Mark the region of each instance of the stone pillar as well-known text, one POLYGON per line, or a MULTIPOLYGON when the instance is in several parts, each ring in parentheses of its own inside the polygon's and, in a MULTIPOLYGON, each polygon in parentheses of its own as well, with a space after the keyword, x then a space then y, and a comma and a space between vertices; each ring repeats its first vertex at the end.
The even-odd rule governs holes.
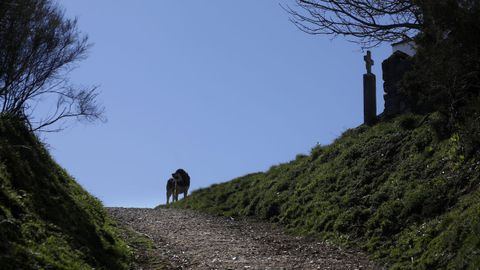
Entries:
POLYGON ((367 50, 367 55, 364 56, 364 60, 366 64, 367 73, 363 75, 363 83, 364 105, 364 123, 368 125, 372 125, 376 123, 377 118, 376 105, 376 76, 371 72, 371 68, 374 64, 374 62, 371 58, 371 52, 367 50))
POLYGON ((391 117, 397 115, 409 110, 412 104, 407 99, 400 91, 400 83, 406 73, 412 69, 413 63, 412 58, 408 55, 400 51, 396 51, 387 59, 383 61, 382 66, 384 86, 384 116, 391 117))
POLYGON ((368 125, 372 125, 376 123, 377 118, 376 103, 376 76, 371 73, 369 74, 364 74, 363 77, 364 110, 364 123, 368 125))

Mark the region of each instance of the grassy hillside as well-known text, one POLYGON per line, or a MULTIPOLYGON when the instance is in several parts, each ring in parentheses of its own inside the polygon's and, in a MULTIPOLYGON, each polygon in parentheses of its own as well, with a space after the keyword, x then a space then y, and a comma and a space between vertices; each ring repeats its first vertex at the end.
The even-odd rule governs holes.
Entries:
POLYGON ((38 141, 36 137, 30 134, 20 122, 0 116, 0 269, 126 269, 130 251, 125 243, 117 237, 117 233, 100 202, 85 191, 61 168, 52 160, 47 151, 38 141))
POLYGON ((370 252, 381 264, 385 264, 393 269, 480 269, 480 192, 479 188, 480 160, 478 155, 467 158, 463 156, 458 134, 443 135, 446 122, 438 113, 427 116, 405 115, 393 120, 370 127, 361 126, 347 131, 331 145, 315 147, 308 156, 300 155, 293 161, 270 168, 267 172, 250 174, 231 181, 195 191, 190 197, 174 206, 198 209, 228 216, 249 216, 280 223, 294 233, 318 237, 349 245, 357 245, 370 252))

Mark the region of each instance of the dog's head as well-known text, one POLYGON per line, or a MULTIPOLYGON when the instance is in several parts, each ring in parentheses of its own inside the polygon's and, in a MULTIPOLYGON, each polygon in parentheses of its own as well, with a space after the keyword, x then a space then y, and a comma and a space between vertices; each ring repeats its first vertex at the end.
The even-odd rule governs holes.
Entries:
POLYGON ((172 174, 172 178, 176 180, 181 180, 182 176, 181 175, 178 171, 178 169, 176 172, 172 174))
POLYGON ((172 177, 176 180, 181 180, 183 178, 184 174, 183 172, 185 172, 181 169, 177 169, 179 170, 176 170, 176 172, 172 174, 172 177))
POLYGON ((182 169, 178 169, 177 171, 176 169, 176 172, 172 174, 172 176, 175 180, 180 181, 188 181, 189 179, 189 177, 187 173, 182 169))

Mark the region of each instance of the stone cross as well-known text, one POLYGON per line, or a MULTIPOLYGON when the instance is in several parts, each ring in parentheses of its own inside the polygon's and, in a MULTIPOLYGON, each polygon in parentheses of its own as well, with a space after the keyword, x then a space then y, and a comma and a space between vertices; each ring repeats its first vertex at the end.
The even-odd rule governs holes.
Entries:
POLYGON ((368 53, 364 56, 364 60, 366 64, 367 74, 371 74, 371 68, 374 64, 374 62, 371 57, 371 52, 369 51, 366 52, 368 53))
POLYGON ((366 64, 367 73, 363 75, 363 81, 364 103, 364 123, 368 125, 373 125, 377 122, 376 105, 376 76, 371 72, 371 68, 374 63, 371 57, 371 52, 367 50, 367 54, 363 57, 366 64))

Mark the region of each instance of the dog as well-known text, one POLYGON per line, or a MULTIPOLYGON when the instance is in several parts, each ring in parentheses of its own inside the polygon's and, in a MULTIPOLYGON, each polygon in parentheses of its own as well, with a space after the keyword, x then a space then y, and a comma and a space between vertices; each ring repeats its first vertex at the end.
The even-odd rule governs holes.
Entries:
POLYGON ((169 200, 170 196, 172 196, 172 200, 173 202, 178 201, 178 194, 183 193, 185 199, 187 196, 190 185, 190 177, 186 171, 182 169, 178 169, 167 182, 166 189, 167 201, 167 205, 169 204, 169 200))

